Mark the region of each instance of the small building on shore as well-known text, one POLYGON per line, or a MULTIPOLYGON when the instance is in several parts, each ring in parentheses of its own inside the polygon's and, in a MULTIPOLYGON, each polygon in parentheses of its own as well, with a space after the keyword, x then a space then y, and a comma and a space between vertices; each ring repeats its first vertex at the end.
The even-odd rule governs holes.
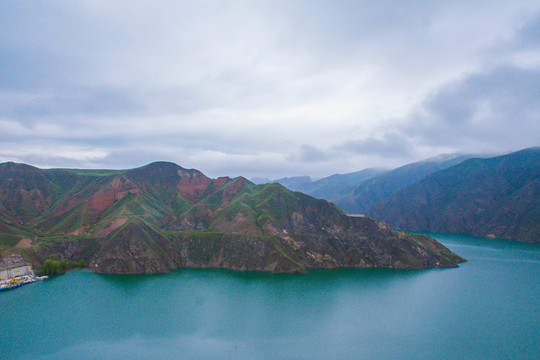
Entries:
POLYGON ((34 275, 32 270, 32 266, 19 254, 13 253, 5 253, 0 255, 0 281, 5 281, 16 277, 31 274, 29 275, 34 275))

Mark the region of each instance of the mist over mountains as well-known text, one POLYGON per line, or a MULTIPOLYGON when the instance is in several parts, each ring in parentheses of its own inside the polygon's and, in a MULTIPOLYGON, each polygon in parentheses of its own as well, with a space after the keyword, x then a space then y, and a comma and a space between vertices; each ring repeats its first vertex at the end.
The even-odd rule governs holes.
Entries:
POLYGON ((538 186, 540 175, 539 148, 530 148, 502 156, 481 158, 473 155, 461 155, 437 157, 410 164, 391 170, 368 169, 350 174, 336 175, 310 182, 291 181, 299 178, 276 180, 289 188, 331 201, 347 212, 363 214, 386 222, 394 228, 406 230, 463 233, 532 242, 540 242, 540 212, 537 205, 540 201, 538 186))
POLYGON ((393 227, 399 229, 440 232, 461 233, 539 243, 540 239, 540 148, 531 148, 503 156, 485 159, 470 159, 451 167, 431 174, 410 186, 404 188, 370 207, 366 215, 385 221, 393 227))

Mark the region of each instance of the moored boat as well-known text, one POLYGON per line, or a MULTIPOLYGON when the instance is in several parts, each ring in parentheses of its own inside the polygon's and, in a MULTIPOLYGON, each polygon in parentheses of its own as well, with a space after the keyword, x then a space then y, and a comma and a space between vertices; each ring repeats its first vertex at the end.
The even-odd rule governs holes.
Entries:
POLYGON ((12 279, 8 282, 2 283, 0 283, 0 291, 12 289, 24 285, 16 279, 12 279))

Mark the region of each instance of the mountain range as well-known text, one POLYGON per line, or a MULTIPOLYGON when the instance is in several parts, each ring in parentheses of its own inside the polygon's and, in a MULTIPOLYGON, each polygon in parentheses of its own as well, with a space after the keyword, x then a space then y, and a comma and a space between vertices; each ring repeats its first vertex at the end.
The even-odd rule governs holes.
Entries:
MULTIPOLYGON (((362 171, 343 175, 335 175, 313 182, 296 185, 294 189, 331 201, 348 213, 360 213, 386 222, 394 228, 412 231, 424 231, 462 233, 530 242, 540 242, 540 192, 538 188, 540 175, 539 148, 530 148, 501 156, 480 158, 470 155, 442 156, 406 165, 393 170, 382 171, 378 174, 367 168, 372 175, 345 189, 338 183, 334 184, 334 180, 363 173, 362 171), (312 190, 315 183, 324 183, 330 191, 318 193, 312 190)), ((288 181, 282 182, 287 187, 288 181)))
POLYGON ((18 252, 38 266, 51 257, 77 261, 83 259, 92 271, 108 273, 147 273, 164 272, 181 267, 219 267, 232 269, 283 272, 303 271, 310 268, 363 267, 416 268, 454 266, 464 260, 428 236, 395 232, 382 222, 363 217, 349 217, 330 202, 289 190, 278 184, 256 185, 242 177, 211 179, 196 169, 185 169, 173 163, 157 162, 136 169, 120 170, 43 169, 23 164, 9 162, 0 164, 0 250, 18 252))
POLYGON ((314 181, 308 176, 289 177, 272 180, 265 178, 254 178, 259 183, 279 183, 290 190, 299 191, 317 198, 324 199, 332 202, 348 213, 363 214, 374 204, 390 196, 399 190, 410 185, 432 173, 452 166, 472 157, 472 155, 445 155, 405 165, 395 169, 370 168, 351 173, 341 174, 336 174, 314 181))
POLYGON ((441 171, 435 172, 408 187, 404 188, 370 208, 367 214, 387 222, 395 228, 422 231, 462 233, 540 243, 540 148, 531 148, 502 156, 484 159, 470 159, 441 171))
POLYGON ((351 213, 366 213, 371 206, 389 197, 401 189, 413 184, 428 175, 455 165, 472 157, 469 155, 459 155, 434 158, 406 165, 370 178, 340 192, 339 196, 333 198, 335 204, 342 208, 345 211, 351 213))
POLYGON ((314 181, 309 176, 303 176, 283 178, 267 182, 276 182, 281 184, 287 188, 295 191, 299 191, 317 198, 325 199, 339 205, 342 201, 350 196, 349 192, 358 185, 369 179, 380 176, 388 172, 389 170, 373 168, 369 168, 355 172, 344 174, 336 174, 314 181))

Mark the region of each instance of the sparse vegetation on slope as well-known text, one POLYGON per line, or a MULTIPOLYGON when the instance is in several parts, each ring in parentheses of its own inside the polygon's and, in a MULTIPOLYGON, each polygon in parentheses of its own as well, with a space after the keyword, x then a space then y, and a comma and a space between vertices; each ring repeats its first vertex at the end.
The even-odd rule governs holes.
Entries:
POLYGON ((540 148, 531 148, 503 156, 485 159, 471 159, 450 168, 437 172, 414 184, 398 192, 393 196, 374 206, 367 214, 380 219, 399 229, 442 232, 463 233, 484 236, 490 236, 530 242, 540 242, 540 148))
POLYGON ((289 272, 318 267, 376 267, 417 268, 443 266, 456 266, 456 262, 464 260, 433 245, 433 240, 414 236, 414 241, 392 231, 384 224, 365 218, 349 218, 332 203, 288 190, 278 184, 256 185, 241 177, 210 179, 197 170, 188 170, 171 163, 160 162, 130 170, 71 170, 65 169, 43 170, 19 164, 0 164, 0 192, 3 196, 0 202, 0 232, 8 234, 0 244, 9 250, 17 240, 25 236, 35 239, 26 251, 29 258, 38 265, 51 256, 68 261, 86 261, 92 271, 112 273, 144 273, 165 272, 178 267, 220 267, 233 269, 289 272))

